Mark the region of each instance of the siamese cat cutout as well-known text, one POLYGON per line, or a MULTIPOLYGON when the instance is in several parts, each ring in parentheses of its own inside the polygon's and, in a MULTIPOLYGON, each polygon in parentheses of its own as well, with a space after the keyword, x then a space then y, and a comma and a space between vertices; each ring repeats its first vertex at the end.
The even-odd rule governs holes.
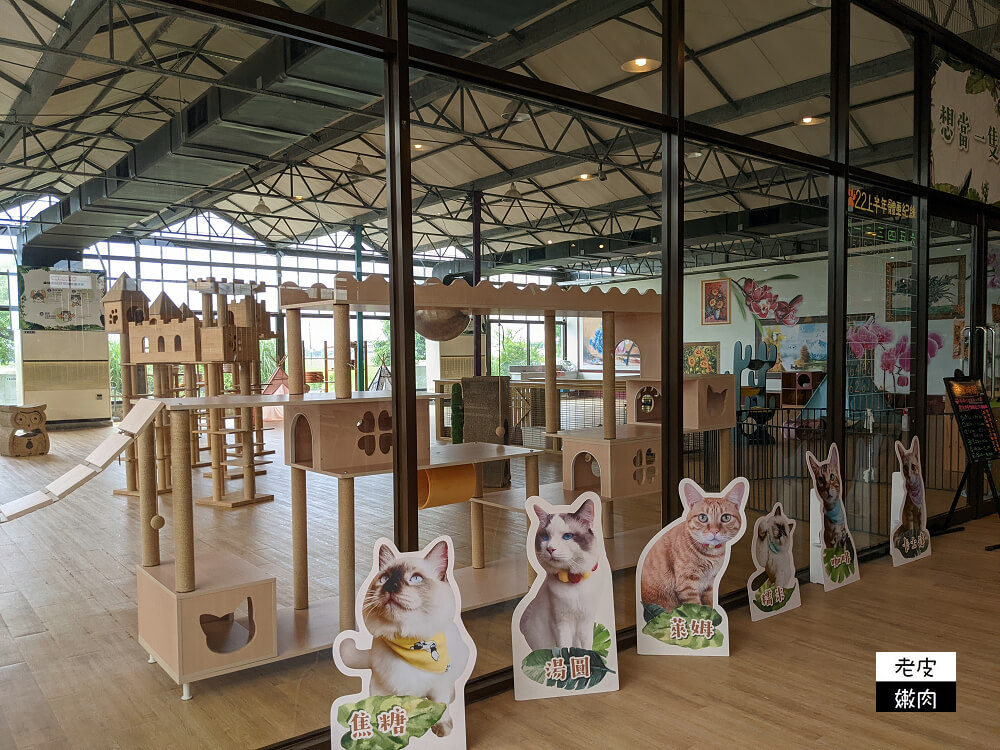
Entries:
POLYGON ((895 441, 895 451, 901 472, 893 475, 892 492, 893 519, 898 522, 890 532, 890 552, 894 567, 931 555, 930 535, 927 527, 927 513, 925 499, 925 489, 922 477, 919 442, 917 437, 913 437, 909 450, 899 441, 895 441))
POLYGON ((529 498, 525 504, 529 519, 527 555, 536 577, 529 591, 515 609, 512 620, 512 635, 515 699, 522 700, 614 691, 619 688, 617 651, 611 568, 606 554, 601 523, 601 499, 596 493, 586 492, 570 506, 552 506, 539 497, 529 498))
POLYGON ((756 569, 748 581, 747 588, 752 621, 762 620, 801 605, 800 595, 793 554, 793 533, 797 522, 785 516, 780 503, 775 503, 770 514, 758 518, 754 526, 751 548, 751 553, 756 569))
POLYGON ((401 554, 388 539, 379 539, 374 546, 374 565, 361 588, 356 605, 356 618, 362 630, 341 632, 334 641, 332 650, 335 663, 344 674, 362 678, 362 692, 336 699, 331 710, 332 745, 347 750, 393 750, 400 747, 462 750, 466 747, 464 689, 476 658, 476 648, 461 620, 460 592, 453 578, 454 549, 450 537, 440 537, 421 552, 401 554))
POLYGON ((720 493, 707 493, 691 479, 683 479, 678 485, 684 513, 655 536, 644 548, 637 565, 637 622, 639 626, 637 649, 639 654, 682 654, 706 656, 729 656, 728 617, 718 602, 718 584, 730 560, 732 545, 741 538, 746 529, 745 507, 749 492, 749 482, 744 478, 736 478, 720 493))
MULTIPOLYGON (((815 498, 811 498, 812 514, 818 516, 820 555, 824 590, 829 591, 859 580, 861 576, 856 558, 856 547, 848 526, 840 464, 839 451, 836 444, 831 444, 826 461, 821 462, 810 452, 806 451, 806 462, 812 481, 815 498), (817 497, 819 502, 818 508, 814 506, 817 497)), ((815 544, 817 540, 812 538, 811 543, 815 544)))

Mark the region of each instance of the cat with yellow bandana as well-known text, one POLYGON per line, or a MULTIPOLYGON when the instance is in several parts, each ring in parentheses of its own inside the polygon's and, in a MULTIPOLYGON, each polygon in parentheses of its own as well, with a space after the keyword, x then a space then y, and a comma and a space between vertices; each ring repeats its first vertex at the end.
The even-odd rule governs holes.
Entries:
POLYGON ((400 554, 385 540, 378 546, 377 569, 369 580, 360 608, 365 629, 371 634, 370 650, 360 650, 353 639, 338 639, 340 659, 348 668, 371 671, 368 695, 424 697, 449 707, 431 729, 439 738, 449 735, 454 727, 452 712, 456 699, 462 701, 462 692, 474 658, 474 646, 457 615, 459 610, 457 589, 450 580, 451 550, 449 540, 441 539, 421 553, 400 554))

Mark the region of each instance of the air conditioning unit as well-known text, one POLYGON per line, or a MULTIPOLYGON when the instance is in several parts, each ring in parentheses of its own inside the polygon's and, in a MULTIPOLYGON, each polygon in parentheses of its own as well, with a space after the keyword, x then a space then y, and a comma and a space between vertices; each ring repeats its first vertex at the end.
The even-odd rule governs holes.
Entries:
POLYGON ((111 416, 111 404, 107 333, 100 331, 21 331, 21 365, 18 389, 20 404, 43 403, 47 405, 46 414, 48 422, 86 420, 108 420, 111 416))

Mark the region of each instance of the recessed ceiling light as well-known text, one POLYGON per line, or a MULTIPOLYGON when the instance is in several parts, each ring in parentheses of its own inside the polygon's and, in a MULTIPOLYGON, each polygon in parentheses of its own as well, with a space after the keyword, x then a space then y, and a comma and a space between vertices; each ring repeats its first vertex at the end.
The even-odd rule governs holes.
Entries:
POLYGON ((633 73, 642 73, 654 71, 660 68, 661 62, 656 59, 648 57, 636 57, 621 64, 621 69, 626 72, 633 73))
POLYGON ((818 125, 826 121, 826 118, 824 117, 809 115, 804 115, 799 119, 799 124, 807 126, 811 126, 818 125))
POLYGON ((577 177, 581 181, 587 181, 591 179, 591 175, 588 173, 582 173, 577 177))

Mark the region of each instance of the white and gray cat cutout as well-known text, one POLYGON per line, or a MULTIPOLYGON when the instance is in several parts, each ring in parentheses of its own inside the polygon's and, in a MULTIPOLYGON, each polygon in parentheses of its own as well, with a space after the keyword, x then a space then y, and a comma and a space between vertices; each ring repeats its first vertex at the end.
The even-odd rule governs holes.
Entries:
POLYGON ((796 608, 802 605, 793 554, 793 533, 797 522, 786 516, 780 503, 775 503, 770 513, 757 519, 754 526, 751 547, 751 555, 756 569, 748 580, 747 589, 752 621, 759 621, 796 608))
POLYGON ((366 577, 356 601, 356 618, 361 631, 341 631, 332 645, 334 662, 343 674, 362 678, 362 692, 338 698, 331 707, 331 746, 348 750, 395 750, 399 748, 461 750, 467 747, 464 690, 476 658, 476 648, 461 619, 461 595, 453 577, 454 551, 452 538, 442 535, 420 552, 401 554, 389 540, 381 537, 374 545, 372 572, 366 577))
POLYGON ((515 699, 524 700, 608 692, 619 689, 617 646, 611 570, 605 549, 601 518, 601 498, 594 492, 585 492, 571 505, 553 506, 538 496, 525 501, 529 524, 526 546, 528 561, 537 575, 530 589, 515 609, 512 620, 512 635, 515 699))
POLYGON ((733 480, 721 493, 707 493, 693 480, 685 478, 678 485, 684 513, 655 535, 645 547, 638 561, 636 583, 637 653, 647 655, 729 656, 728 616, 719 603, 718 584, 730 561, 732 546, 744 535, 746 524, 745 507, 749 492, 749 481, 741 477, 733 480))

